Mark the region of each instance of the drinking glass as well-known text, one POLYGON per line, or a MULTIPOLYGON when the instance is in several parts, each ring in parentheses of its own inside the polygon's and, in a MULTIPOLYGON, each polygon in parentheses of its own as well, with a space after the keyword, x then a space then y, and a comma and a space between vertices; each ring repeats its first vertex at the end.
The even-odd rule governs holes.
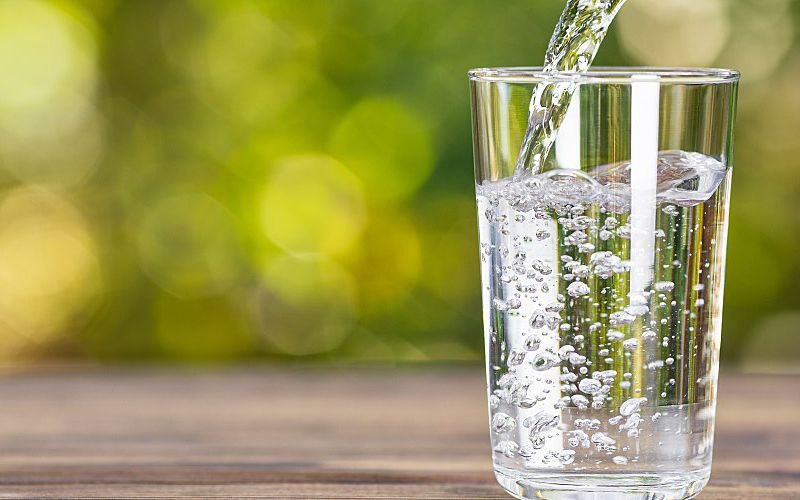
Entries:
POLYGON ((495 474, 502 487, 518 498, 573 499, 685 499, 696 495, 709 480, 713 442, 734 125, 738 72, 720 69, 644 68, 599 68, 586 73, 545 73, 537 68, 495 68, 470 71, 491 442, 495 474), (528 123, 531 97, 537 95, 539 110, 548 108, 565 91, 570 106, 541 115, 556 118, 543 126, 556 130, 553 141, 537 145, 550 149, 541 165, 519 169, 515 166, 528 123))

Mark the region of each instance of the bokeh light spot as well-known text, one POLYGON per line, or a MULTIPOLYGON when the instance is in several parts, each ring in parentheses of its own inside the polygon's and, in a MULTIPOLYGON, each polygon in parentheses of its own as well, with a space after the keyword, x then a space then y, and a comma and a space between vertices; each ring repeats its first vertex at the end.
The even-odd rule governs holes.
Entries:
POLYGON ((8 0, 0 3, 0 85, 0 163, 1 167, 22 182, 60 187, 74 186, 83 182, 94 172, 103 149, 104 139, 103 121, 91 101, 96 83, 96 45, 91 33, 78 19, 57 8, 51 2, 8 0))
POLYGON ((155 202, 143 215, 136 234, 136 239, 141 269, 160 287, 178 297, 189 298, 208 296, 226 291, 234 284, 240 275, 240 255, 230 215, 222 205, 208 195, 196 193, 188 193, 169 196, 155 202))
POLYGON ((85 93, 94 86, 96 49, 90 34, 75 20, 50 4, 34 0, 6 0, 0 3, 0 67, 4 68, 0 75, 0 109, 27 107, 71 97, 74 93, 85 93))
POLYGON ((359 180, 339 162, 324 156, 298 156, 284 159, 278 162, 269 178, 260 203, 260 219, 265 233, 275 243, 290 252, 319 252, 329 254, 336 254, 348 249, 361 232, 365 218, 365 210, 359 180))
POLYGON ((385 98, 367 98, 356 104, 344 117, 333 134, 331 144, 334 155, 364 181, 367 198, 380 201, 400 199, 411 195, 427 180, 433 165, 433 153, 428 128, 422 118, 397 101, 385 98))
POLYGON ((278 352, 293 355, 319 354, 336 348, 353 330, 357 312, 356 287, 352 277, 338 265, 324 258, 283 256, 275 260, 264 276, 265 289, 261 293, 259 299, 264 337, 270 346, 278 352))
POLYGON ((736 34, 730 38, 719 59, 721 65, 738 69, 744 76, 744 82, 751 83, 771 75, 785 57, 793 42, 794 34, 794 26, 788 0, 744 0, 732 5, 732 32, 736 34))
POLYGON ((76 103, 76 108, 60 112, 46 111, 15 116, 15 120, 0 120, 0 133, 4 137, 0 144, 0 166, 17 179, 28 184, 44 185, 61 188, 79 185, 85 182, 95 172, 104 149, 105 138, 104 123, 98 111, 88 103, 76 103))
POLYGON ((629 54, 644 64, 682 67, 710 65, 716 58, 725 45, 730 29, 728 10, 724 0, 662 0, 654 2, 628 2, 620 12, 617 27, 623 47, 629 54))
POLYGON ((52 193, 39 189, 18 189, 7 195, 0 205, 0 322, 7 324, 15 331, 33 341, 40 342, 53 338, 67 327, 77 323, 84 318, 94 304, 101 287, 99 266, 94 241, 82 216, 68 201, 52 193))

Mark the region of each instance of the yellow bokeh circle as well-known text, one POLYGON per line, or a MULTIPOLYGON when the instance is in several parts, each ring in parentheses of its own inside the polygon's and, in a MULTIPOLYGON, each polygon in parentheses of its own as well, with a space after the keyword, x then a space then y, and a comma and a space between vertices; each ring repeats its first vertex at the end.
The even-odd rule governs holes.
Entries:
POLYGON ((658 0, 660 1, 630 2, 620 11, 617 28, 624 50, 643 64, 665 66, 707 66, 713 63, 724 47, 729 35, 730 29, 728 6, 724 0, 658 0))
POLYGON ((351 169, 364 182, 366 194, 369 199, 380 201, 403 199, 417 191, 430 175, 433 165, 433 154, 430 133, 424 120, 408 107, 395 100, 387 98, 367 98, 357 103, 342 119, 332 136, 331 147, 335 156, 351 169))
POLYGON ((55 194, 39 189, 18 189, 7 195, 0 205, 0 320, 20 337, 14 337, 7 333, 0 341, 0 349, 7 351, 15 347, 22 347, 31 342, 43 342, 56 336, 85 317, 95 303, 101 287, 101 278, 96 247, 88 226, 81 214, 65 199, 55 194))
POLYGON ((791 10, 791 3, 787 0, 750 0, 733 4, 731 8, 732 32, 736 35, 730 37, 723 50, 719 60, 721 66, 736 68, 745 76, 744 84, 749 84, 768 77, 781 66, 794 41, 795 30, 791 10))
POLYGON ((104 147, 104 121, 92 101, 97 78, 97 47, 86 18, 81 18, 79 9, 72 9, 69 13, 56 7, 52 2, 7 0, 0 3, 0 122, 0 167, 22 182, 32 184, 65 187, 83 183, 96 169, 104 147))
POLYGON ((289 252, 312 252, 328 254, 338 254, 346 251, 359 236, 365 221, 365 208, 360 184, 357 178, 343 165, 329 157, 315 155, 285 158, 277 163, 270 175, 260 200, 260 221, 265 234, 275 243, 289 252))
POLYGON ((96 77, 96 46, 90 32, 73 17, 54 7, 51 3, 33 0, 5 0, 0 3, 0 69, 0 109, 15 109, 57 104, 61 101, 73 99, 76 94, 86 94, 92 90, 96 77))

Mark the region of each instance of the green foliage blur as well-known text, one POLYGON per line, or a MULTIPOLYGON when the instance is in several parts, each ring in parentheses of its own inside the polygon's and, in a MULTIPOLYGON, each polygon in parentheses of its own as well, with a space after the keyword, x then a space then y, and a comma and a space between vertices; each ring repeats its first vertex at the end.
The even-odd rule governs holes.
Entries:
MULTIPOLYGON (((83 1, 3 0, 0 4, 0 359, 15 361, 58 360, 179 360, 183 361, 310 360, 343 362, 478 361, 483 352, 467 70, 472 67, 539 64, 563 3, 558 0, 204 0, 87 0, 83 1)), ((629 0, 598 57, 600 65, 728 66, 742 70, 722 356, 730 362, 756 362, 770 367, 800 359, 796 331, 800 323, 798 237, 800 130, 800 51, 795 40, 800 13, 790 0, 629 0)))

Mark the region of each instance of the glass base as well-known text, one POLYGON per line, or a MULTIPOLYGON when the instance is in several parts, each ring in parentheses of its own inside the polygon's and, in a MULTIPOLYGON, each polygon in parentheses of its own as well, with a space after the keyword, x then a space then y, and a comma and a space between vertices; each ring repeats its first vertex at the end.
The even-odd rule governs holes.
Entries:
POLYGON ((616 474, 594 474, 575 472, 524 472, 495 467, 495 475, 500 485, 511 495, 520 499, 573 500, 683 500, 695 497, 709 481, 710 469, 703 469, 691 472, 650 474, 646 473, 616 474))

